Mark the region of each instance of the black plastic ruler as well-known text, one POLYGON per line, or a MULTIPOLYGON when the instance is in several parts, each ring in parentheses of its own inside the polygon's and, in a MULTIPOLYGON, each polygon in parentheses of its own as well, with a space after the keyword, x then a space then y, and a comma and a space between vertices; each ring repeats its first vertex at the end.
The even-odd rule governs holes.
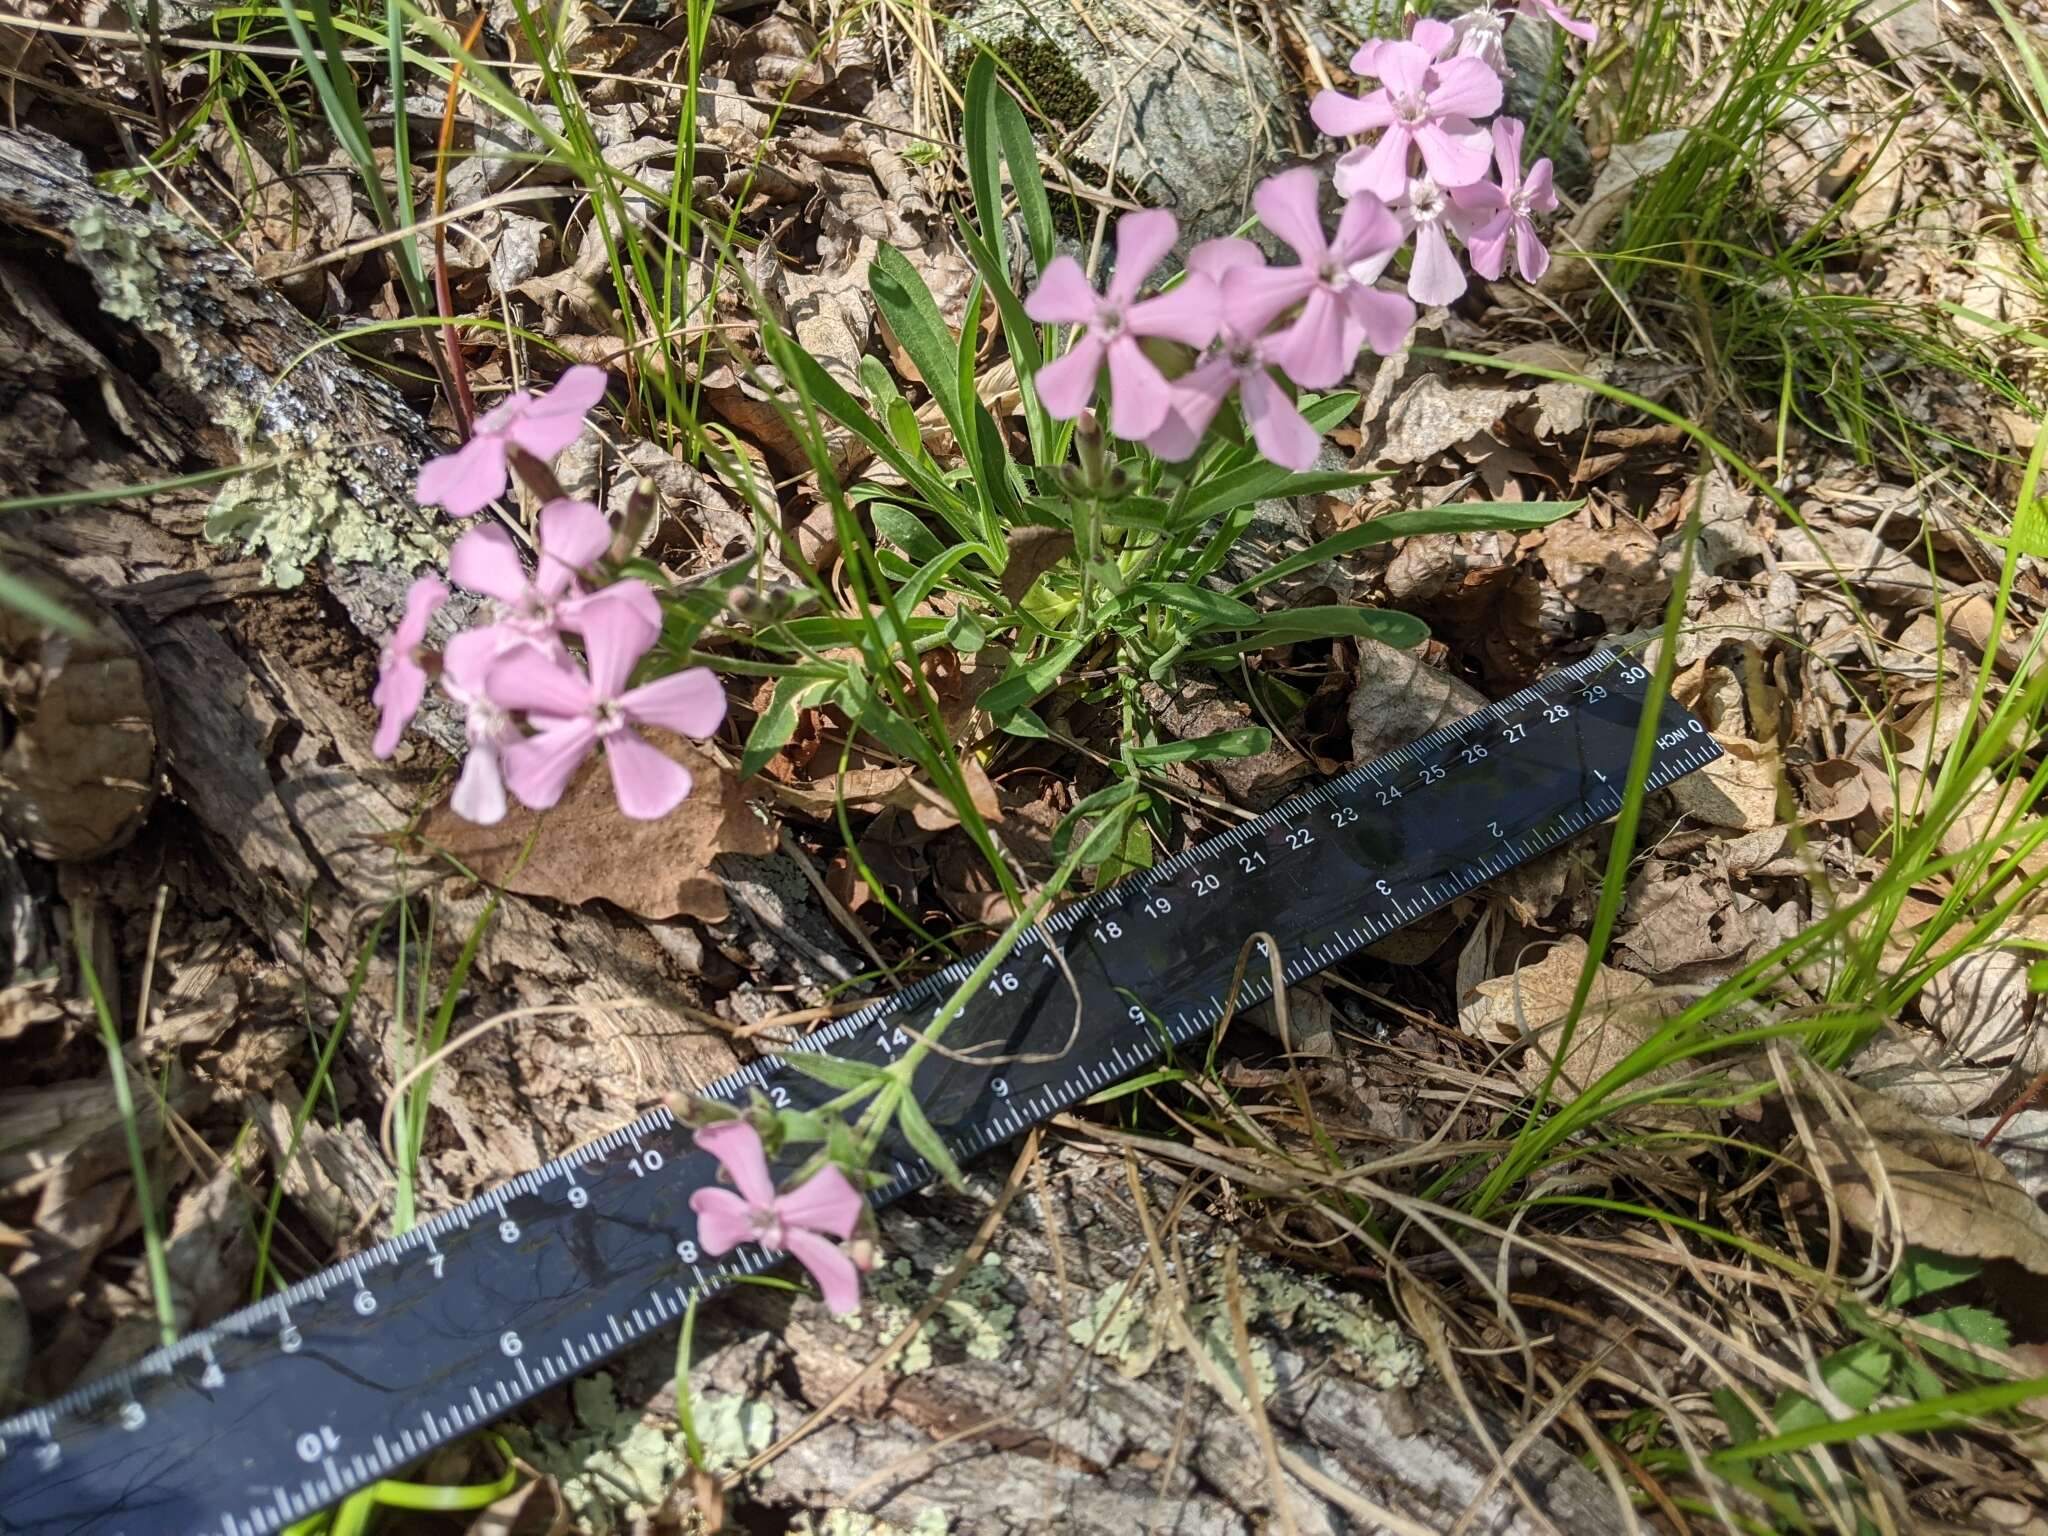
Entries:
MULTIPOLYGON (((258 1536, 313 1513, 676 1321, 689 1300, 768 1263, 751 1248, 714 1263, 698 1253, 688 1195, 717 1172, 666 1110, 657 1112, 45 1406, 0 1422, 0 1528, 6 1532, 258 1536)), ((993 1067, 928 1056, 915 1083, 927 1116, 962 1162, 1155 1062, 1216 1024, 1243 943, 1261 931, 1279 943, 1288 980, 1302 979, 1617 813, 1649 678, 1633 661, 1606 651, 1059 912, 1025 938, 948 1032, 947 1045, 1014 1059, 993 1067)), ((966 961, 818 1032, 803 1047, 875 1062, 890 1060, 973 966, 966 961)), ((1649 783, 1659 788, 1720 755, 1698 720, 1665 703, 1649 783)), ((725 1079, 710 1092, 737 1101, 756 1087, 780 1104, 816 1105, 833 1091, 770 1060, 725 1079)), ((883 1203, 927 1183, 930 1171, 905 1147, 883 1152, 883 1203)), ((1248 968, 1239 1002, 1268 995, 1268 966, 1248 968)))

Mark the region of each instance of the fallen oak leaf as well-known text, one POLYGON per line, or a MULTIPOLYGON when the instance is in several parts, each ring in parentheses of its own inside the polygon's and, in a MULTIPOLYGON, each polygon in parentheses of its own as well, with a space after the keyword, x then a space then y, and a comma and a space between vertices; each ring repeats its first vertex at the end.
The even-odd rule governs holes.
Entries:
POLYGON ((445 850, 483 881, 518 894, 577 904, 603 899, 650 921, 689 916, 709 922, 723 921, 730 912, 723 885, 709 866, 719 853, 768 854, 777 846, 774 830, 751 810, 737 783, 706 752, 672 737, 661 746, 690 770, 696 783, 690 796, 664 818, 647 821, 629 819, 619 811, 607 766, 596 756, 584 764, 556 807, 543 815, 517 806, 494 827, 469 823, 443 804, 428 816, 419 836, 427 843, 445 850), (529 837, 534 841, 530 855, 521 862, 529 837))

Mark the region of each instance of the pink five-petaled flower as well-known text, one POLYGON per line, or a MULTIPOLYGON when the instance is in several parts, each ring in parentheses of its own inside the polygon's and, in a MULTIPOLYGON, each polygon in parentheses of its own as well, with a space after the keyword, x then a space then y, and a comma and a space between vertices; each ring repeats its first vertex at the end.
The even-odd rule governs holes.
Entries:
POLYGON ((691 792, 691 772, 635 733, 633 726, 658 727, 701 739, 713 734, 724 717, 727 698, 709 669, 691 668, 627 690, 625 684, 636 664, 653 644, 660 630, 634 603, 612 599, 610 589, 585 602, 578 616, 588 663, 587 673, 569 660, 529 646, 511 650, 491 666, 484 690, 498 709, 526 712, 537 732, 504 747, 505 778, 515 795, 531 809, 544 810, 557 804, 579 764, 602 742, 620 809, 629 818, 649 820, 664 816, 691 792))
POLYGON ((1499 278, 1505 269, 1507 246, 1512 235, 1518 272, 1525 281, 1535 283, 1549 267, 1549 253, 1539 237, 1532 216, 1553 211, 1558 206, 1550 160, 1541 157, 1524 173, 1520 167, 1525 125, 1511 117, 1495 118, 1492 132, 1499 183, 1482 182, 1450 192, 1451 200, 1468 222, 1466 241, 1473 269, 1490 280, 1499 278))
POLYGON ((1406 231, 1413 235, 1414 243, 1406 291, 1417 304, 1434 306, 1451 304, 1467 290, 1467 277, 1448 240, 1452 230, 1467 239, 1476 221, 1468 216, 1437 183, 1425 175, 1412 179, 1394 211, 1406 231))
POLYGON ((402 618, 381 652, 378 680, 372 698, 382 714, 372 749, 380 759, 390 759, 404 730, 418 712, 429 681, 419 655, 431 619, 449 594, 448 586, 432 576, 415 579, 408 591, 402 618))
POLYGON ((515 448, 539 459, 548 460, 574 442, 582 432, 587 414, 603 396, 607 377, 604 369, 580 364, 567 370, 550 391, 538 396, 520 390, 476 420, 470 440, 454 453, 433 459, 423 466, 416 494, 423 504, 438 504, 455 517, 471 516, 506 492, 510 451, 515 448))
POLYGON ((545 643, 501 624, 472 628, 452 637, 443 655, 442 689, 465 710, 465 735, 468 748, 450 804, 456 813, 476 825, 496 825, 507 811, 502 758, 503 748, 518 736, 510 715, 492 700, 485 689, 490 670, 512 650, 539 648, 549 655, 561 652, 560 640, 550 635, 545 643))
POLYGON ((1191 275, 1174 290, 1140 301, 1137 296, 1146 278, 1170 250, 1178 235, 1177 220, 1164 209, 1125 213, 1118 223, 1116 267, 1099 297, 1074 259, 1063 255, 1049 264, 1023 307, 1038 323, 1086 326, 1065 355, 1039 369, 1034 382, 1041 402, 1054 419, 1073 420, 1090 404, 1101 368, 1107 363, 1111 387, 1111 430, 1120 438, 1140 441, 1160 429, 1171 401, 1167 379, 1142 349, 1140 337, 1162 337, 1194 347, 1205 346, 1217 333, 1216 295, 1205 280, 1191 275))
MULTIPOLYGON (((1186 374, 1172 382, 1170 409, 1160 429, 1144 441, 1148 449, 1161 459, 1180 462, 1194 453, 1225 398, 1235 389, 1246 422, 1260 451, 1272 462, 1300 472, 1315 462, 1319 436, 1270 374, 1279 337, 1258 335, 1258 328, 1242 328, 1226 310, 1215 346, 1186 374)), ((1232 270, 1264 267, 1264 253, 1249 240, 1227 237, 1205 241, 1189 252, 1188 272, 1221 284, 1232 270)))
POLYGON ((1382 356, 1396 351, 1415 323, 1415 307, 1402 297, 1373 286, 1403 242, 1405 232, 1383 204, 1368 195, 1350 198, 1342 210, 1334 240, 1326 238, 1319 206, 1320 176, 1304 165, 1266 179, 1253 192, 1253 206, 1263 224, 1296 252, 1300 265, 1288 267, 1236 263, 1220 280, 1224 323, 1240 337, 1258 336, 1278 316, 1299 302, 1301 311, 1269 353, 1296 384, 1315 390, 1330 387, 1349 373, 1362 341, 1382 356))
POLYGON ((505 625, 546 645, 557 629, 579 630, 581 610, 595 602, 623 601, 632 605, 651 626, 660 627, 659 603, 645 583, 631 578, 611 584, 590 597, 583 594, 577 578, 609 548, 613 530, 604 515, 589 503, 560 499, 549 502, 540 512, 537 568, 530 578, 516 546, 504 529, 494 524, 473 529, 456 541, 450 553, 449 574, 459 586, 499 600, 507 610, 505 625))
POLYGON ((1488 153, 1487 133, 1472 121, 1498 110, 1503 96, 1499 76, 1481 59, 1467 55, 1444 56, 1456 43, 1449 24, 1426 20, 1416 22, 1409 40, 1369 43, 1354 56, 1353 70, 1381 81, 1379 89, 1356 98, 1328 89, 1317 94, 1310 114, 1323 133, 1341 137, 1383 130, 1372 145, 1351 150, 1338 160, 1334 176, 1339 193, 1348 197, 1363 191, 1389 202, 1401 195, 1411 172, 1411 150, 1419 152, 1428 174, 1442 186, 1465 185, 1486 175, 1488 153))
POLYGON ((753 1242, 769 1253, 791 1252, 817 1281, 826 1304, 833 1313, 851 1313, 859 1303, 859 1266, 834 1240, 850 1239, 865 1209, 861 1196, 840 1168, 830 1164, 787 1192, 777 1193, 758 1132, 744 1120, 718 1122, 695 1132, 696 1145, 713 1155, 732 1179, 737 1192, 713 1185, 694 1190, 689 1203, 697 1218, 697 1242, 707 1254, 717 1256, 744 1242, 753 1242))

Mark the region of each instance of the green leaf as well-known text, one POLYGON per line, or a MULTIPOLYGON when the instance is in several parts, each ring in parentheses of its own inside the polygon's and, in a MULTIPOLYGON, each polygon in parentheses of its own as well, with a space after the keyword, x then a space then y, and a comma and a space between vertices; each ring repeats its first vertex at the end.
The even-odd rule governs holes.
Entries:
POLYGON ((80 639, 89 639, 93 632, 91 626, 50 597, 35 585, 4 569, 0 569, 0 606, 15 609, 46 628, 80 639))
POLYGON ((1972 1279, 1981 1271, 1981 1263, 1975 1259, 1962 1258, 1919 1247, 1908 1247, 1892 1279, 1887 1298, 1887 1306, 1898 1309, 1922 1298, 1972 1279))
MULTIPOLYGON (((1891 1380, 1896 1360, 1893 1347, 1884 1341, 1873 1339, 1858 1342, 1821 1359, 1817 1366, 1822 1383, 1853 1412, 1866 1409, 1884 1390, 1891 1380)), ((1830 1421, 1833 1415, 1804 1393, 1789 1393, 1781 1396, 1772 1414, 1780 1436, 1830 1421)))
POLYGON ((1134 749, 1130 755, 1133 762, 1147 766, 1197 760, 1252 757, 1271 749, 1272 735, 1265 727, 1244 727, 1185 740, 1170 741, 1134 749))
POLYGON ((872 507, 871 516, 876 532, 902 550, 911 560, 921 563, 938 557, 946 548, 919 517, 908 509, 892 503, 878 502, 872 507))
POLYGON ((1246 648, 1262 648, 1321 638, 1367 636, 1401 648, 1410 648, 1426 639, 1429 631, 1423 621, 1407 613, 1344 605, 1331 605, 1287 609, 1263 616, 1258 624, 1247 631, 1246 648))
MULTIPOLYGON (((1049 842, 1049 851, 1055 861, 1064 860, 1074 832, 1082 822, 1091 818, 1109 818, 1113 812, 1129 808, 1139 792, 1136 780, 1120 778, 1079 801, 1061 821, 1049 842)), ((1100 858, 1093 848, 1111 822, 1103 819, 1093 827, 1083 845, 1084 853, 1100 858)), ((1117 837, 1121 836, 1121 820, 1117 819, 1117 837)))
POLYGON ((914 1097, 907 1093, 899 1100, 897 1108, 897 1123, 904 1137, 940 1178, 954 1189, 964 1188, 964 1180, 960 1169, 951 1152, 928 1119, 914 1097))
POLYGON ((858 1089, 886 1076, 886 1069, 870 1063, 851 1060, 813 1051, 789 1051, 776 1053, 777 1059, 795 1070, 828 1086, 845 1090, 858 1089))
POLYGON ((1200 621, 1197 630, 1247 628, 1256 625, 1261 617, 1258 610, 1228 595, 1185 583, 1141 580, 1127 590, 1131 600, 1155 603, 1190 615, 1200 621))
POLYGON ((1406 510, 1387 514, 1319 542, 1272 565, 1231 589, 1234 595, 1241 596, 1268 583, 1358 549, 1418 534, 1527 529, 1546 527, 1584 506, 1583 499, 1566 502, 1532 503, 1470 503, 1453 506, 1406 510))
POLYGON ((869 404, 878 411, 884 411, 890 401, 899 401, 903 398, 896 383, 885 364, 876 356, 864 354, 856 364, 856 376, 868 398, 869 404))
POLYGON ((739 768, 740 779, 751 778, 790 740, 801 712, 822 700, 839 681, 839 676, 792 673, 777 679, 767 705, 757 718, 745 742, 739 768))
POLYGON ((963 607, 954 614, 947 627, 946 634, 947 643, 956 650, 966 654, 978 652, 987 642, 986 631, 970 610, 963 607))
POLYGON ((963 543, 941 551, 905 581, 898 592, 898 603, 907 611, 922 605, 944 577, 970 556, 984 554, 981 545, 963 543))
POLYGON ((1731 1443, 1739 1445, 1755 1439, 1760 1431, 1758 1421, 1739 1395, 1725 1387, 1714 1387, 1710 1393, 1711 1401, 1727 1429, 1731 1443))
POLYGON ((964 94, 963 147, 977 218, 997 256, 1007 258, 1003 228, 1000 165, 1006 162, 1036 271, 1042 271, 1052 257, 1054 234, 1051 212, 1040 169, 1034 137, 1019 105, 999 83, 995 58, 983 51, 970 67, 964 94))
POLYGON ((1054 685, 1078 656, 1091 637, 1085 635, 1068 641, 1030 662, 1013 661, 1010 671, 981 697, 980 704, 993 715, 1000 716, 1018 707, 1030 704, 1054 685))
POLYGON ((1019 383, 1022 411, 1026 419, 1034 464, 1054 463, 1055 426, 1038 399, 1034 380, 1043 363, 1041 334, 1008 281, 1006 264, 971 225, 962 211, 956 209, 954 222, 958 234, 981 275, 1001 317, 1003 332, 1019 383))
MULTIPOLYGON (((1924 1325, 1950 1333, 1982 1348, 2003 1351, 2011 1347, 2011 1332, 2005 1321, 1985 1308, 1967 1304, 1935 1309, 1917 1319, 1924 1325)), ((1982 1376, 1992 1369, 1963 1350, 1947 1349, 1935 1342, 1923 1339, 1918 1341, 1923 1350, 1957 1369, 1982 1376)))
POLYGON ((1257 502, 1355 488, 1386 477, 1383 472, 1314 472, 1297 474, 1260 459, 1198 483, 1182 506, 1182 518, 1187 526, 1199 526, 1212 516, 1257 502))
POLYGON ((959 390, 958 345, 923 279, 899 249, 887 244, 879 246, 868 273, 870 289, 878 308, 944 414, 958 441, 966 441, 968 426, 959 390))
POLYGON ((1010 735, 1026 739, 1049 739, 1050 732, 1037 714, 1028 708, 1020 708, 1013 711, 998 722, 998 729, 1010 735))

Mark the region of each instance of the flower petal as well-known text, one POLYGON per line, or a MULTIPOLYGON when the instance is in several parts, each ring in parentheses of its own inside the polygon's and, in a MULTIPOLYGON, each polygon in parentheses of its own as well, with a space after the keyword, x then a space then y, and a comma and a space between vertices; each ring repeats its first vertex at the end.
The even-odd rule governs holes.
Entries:
POLYGON ((1304 266, 1317 267, 1328 249, 1320 208, 1321 177, 1313 167, 1301 165, 1260 181, 1253 191, 1252 204, 1261 222, 1294 251, 1304 266))
POLYGON ((1424 18, 1416 21, 1410 31, 1409 40, 1413 45, 1419 48, 1432 60, 1440 59, 1456 43, 1456 31, 1451 25, 1439 20, 1424 18))
POLYGON ((485 676, 483 692, 501 710, 532 712, 563 720, 584 718, 592 713, 593 699, 588 679, 570 662, 553 657, 536 647, 522 646, 507 650, 494 661, 485 676))
POLYGON ((696 1241, 702 1252, 711 1256, 721 1255, 753 1238, 753 1211, 746 1201, 732 1191, 715 1186, 705 1186, 693 1191, 690 1197, 690 1206, 697 1219, 696 1241))
POLYGON ((470 699, 483 696, 490 671, 500 658, 515 648, 529 644, 525 636, 503 625, 484 625, 460 632, 452 637, 444 649, 442 674, 445 688, 459 702, 467 704, 470 699))
POLYGON ((1590 43, 1597 39, 1598 31, 1596 24, 1575 18, 1553 0, 1524 0, 1519 9, 1519 14, 1526 15, 1533 13, 1544 16, 1567 33, 1590 43))
POLYGON ((1160 428, 1168 411, 1171 397, 1169 383, 1146 355, 1136 338, 1127 334, 1115 338, 1106 348, 1111 387, 1110 429, 1117 436, 1128 441, 1141 441, 1160 428))
POLYGON ((1074 257, 1061 255, 1047 266, 1038 283, 1023 303, 1029 318, 1042 324, 1087 324, 1093 317, 1100 301, 1074 257))
POLYGON ((389 651, 371 698, 382 714, 373 741, 373 753, 380 759, 388 759, 393 755, 404 732, 418 712, 426 692, 428 677, 409 649, 389 651))
POLYGON ((1424 305, 1446 305, 1452 303, 1466 291, 1467 281, 1463 270, 1451 249, 1447 236, 1439 223, 1426 223, 1416 227, 1414 255, 1407 286, 1408 294, 1416 303, 1424 305))
POLYGON ((1319 436, 1275 382, 1261 373, 1258 377, 1247 377, 1240 383, 1240 403, 1258 448, 1271 462, 1299 473, 1308 470, 1314 463, 1320 447, 1319 436))
POLYGON ((449 587, 437 577, 423 576, 415 580, 408 589, 403 614, 392 638, 392 644, 395 650, 410 651, 423 643, 429 625, 434 615, 449 596, 449 587))
POLYGON ((1366 193, 1388 202, 1398 199, 1405 190, 1414 136, 1405 123, 1392 123, 1370 148, 1349 152, 1336 163, 1334 178, 1338 192, 1347 198, 1366 193))
POLYGON ((1413 137, 1428 174, 1442 188, 1453 189, 1484 180, 1490 165, 1490 140, 1486 132, 1464 118, 1449 117, 1417 125, 1413 137))
POLYGON ((1548 250, 1539 237, 1532 221, 1525 217, 1517 217, 1513 222, 1513 229, 1517 269, 1524 281, 1532 284, 1540 280, 1549 267, 1550 259, 1548 250))
POLYGON ((1427 92, 1426 100, 1431 111, 1439 117, 1481 118, 1498 111, 1503 101, 1503 89, 1499 75, 1478 57, 1460 56, 1446 60, 1435 67, 1436 85, 1427 92))
POLYGON ((548 459, 567 448, 582 434, 589 411, 602 399, 607 383, 606 370, 590 365, 577 365, 567 370, 552 389, 517 412, 503 430, 507 440, 537 458, 548 459))
POLYGON ((1394 97, 1419 94, 1424 91, 1435 54, 1412 41, 1389 41, 1381 44, 1375 51, 1372 63, 1378 77, 1394 97))
POLYGON ((1526 205, 1535 211, 1550 212, 1559 205, 1554 186, 1552 162, 1545 156, 1529 167, 1521 188, 1526 205))
POLYGON ((1237 385, 1236 371, 1226 359, 1219 356, 1205 359, 1190 372, 1170 385, 1171 396, 1168 414, 1160 429, 1144 441, 1153 454, 1169 462, 1181 462, 1193 455, 1227 395, 1237 385))
POLYGON ((1188 254, 1186 266, 1189 273, 1219 283, 1225 273, 1234 268, 1244 266, 1262 266, 1266 264, 1265 252, 1254 242, 1244 237, 1218 237, 1198 243, 1188 254))
POLYGON ((477 435, 454 453, 430 460, 422 467, 416 494, 422 505, 439 505, 452 516, 468 518, 505 493, 508 475, 504 442, 494 435, 477 435))
POLYGON ((587 631, 587 615, 609 604, 623 605, 659 635, 662 625, 661 606, 652 589, 641 578, 621 578, 584 596, 563 599, 554 606, 555 622, 560 628, 579 633, 587 631))
POLYGON ((696 1131, 694 1138, 696 1145, 716 1159, 749 1205, 760 1211, 772 1206, 776 1193, 759 1133, 747 1121, 735 1119, 715 1122, 696 1131))
POLYGON ((690 771, 630 729, 613 730, 604 739, 607 760, 619 808, 628 819, 650 821, 664 817, 689 795, 694 781, 690 771))
POLYGON ((546 504, 539 514, 540 554, 535 584, 543 594, 553 598, 567 590, 575 577, 600 558, 609 547, 613 533, 609 520, 594 504, 562 497, 546 504))
POLYGON ((1239 267, 1226 274, 1222 284, 1222 316, 1224 328, 1239 338, 1255 338, 1280 315, 1304 299, 1317 285, 1316 273, 1307 267, 1297 265, 1281 267, 1239 267))
POLYGON ((650 622, 645 613, 632 602, 609 596, 607 601, 592 600, 579 605, 577 618, 588 663, 592 698, 599 701, 616 700, 635 666, 652 646, 659 634, 659 622, 650 622))
POLYGON ((470 591, 489 596, 509 605, 518 605, 528 596, 530 582, 518 549, 508 532, 494 523, 471 529, 456 540, 449 556, 449 574, 455 583, 470 591))
POLYGON ((1468 260, 1473 271, 1489 281, 1499 280, 1505 268, 1507 246, 1512 220, 1504 211, 1501 216, 1465 237, 1468 260))
POLYGON ((1117 308, 1129 307, 1146 280, 1170 250, 1178 237, 1178 222, 1170 211, 1154 209, 1126 213, 1118 220, 1116 266, 1105 289, 1105 295, 1117 308))
POLYGON ((1219 298, 1215 285, 1207 278, 1190 275, 1172 289, 1133 305, 1126 314, 1126 327, 1133 335, 1163 337, 1196 348, 1204 347, 1215 337, 1220 323, 1219 298))
POLYGON ((1331 137, 1352 137, 1384 128, 1394 120, 1395 112, 1390 96, 1382 89, 1357 98, 1332 89, 1324 89, 1313 98, 1310 107, 1311 118, 1320 131, 1331 137))
POLYGON ((1322 390, 1336 383, 1349 372, 1363 338, 1351 321, 1348 310, 1329 289, 1320 287, 1306 299, 1299 317, 1270 348, 1269 357, 1300 387, 1322 390))
POLYGON ((1104 352, 1103 342, 1091 332, 1078 337, 1068 352, 1039 369, 1033 380, 1040 402, 1054 419, 1069 420, 1078 417, 1093 399, 1104 352))
POLYGON ((535 810, 549 810, 559 801, 570 780, 597 742, 596 724, 587 719, 578 719, 509 743, 504 750, 505 779, 511 790, 525 806, 535 810))
POLYGON ((695 667, 648 682, 625 693, 618 700, 620 710, 633 723, 658 727, 702 740, 713 735, 726 716, 728 699, 715 674, 709 668, 695 667))
POLYGON ((861 1219, 865 1204, 855 1187, 839 1167, 828 1163, 803 1183, 777 1196, 772 1205, 785 1224, 825 1233, 842 1240, 850 1237, 861 1219))
POLYGON ((1521 161, 1525 127, 1519 119, 1504 115, 1495 118, 1490 125, 1495 163, 1501 189, 1505 193, 1511 193, 1520 185, 1522 173, 1521 161))
POLYGON ((1369 282, 1376 279, 1403 242, 1404 235, 1398 220, 1381 200, 1368 194, 1348 198, 1341 213, 1335 240, 1331 244, 1331 256, 1344 266, 1355 281, 1369 282))
POLYGON ((499 747, 491 744, 478 744, 472 746, 465 758, 450 804, 456 814, 476 825, 495 825, 503 819, 508 808, 499 747))
POLYGON ((830 1240, 816 1233, 798 1228, 785 1233, 789 1250, 818 1283, 823 1300, 830 1311, 843 1315, 857 1310, 859 1306, 859 1271, 849 1256, 830 1240))
POLYGON ((1374 353, 1383 356, 1393 355, 1404 344, 1413 328, 1417 317, 1413 303, 1404 296, 1375 288, 1354 286, 1346 291, 1345 297, 1353 319, 1363 331, 1366 343, 1374 353))

